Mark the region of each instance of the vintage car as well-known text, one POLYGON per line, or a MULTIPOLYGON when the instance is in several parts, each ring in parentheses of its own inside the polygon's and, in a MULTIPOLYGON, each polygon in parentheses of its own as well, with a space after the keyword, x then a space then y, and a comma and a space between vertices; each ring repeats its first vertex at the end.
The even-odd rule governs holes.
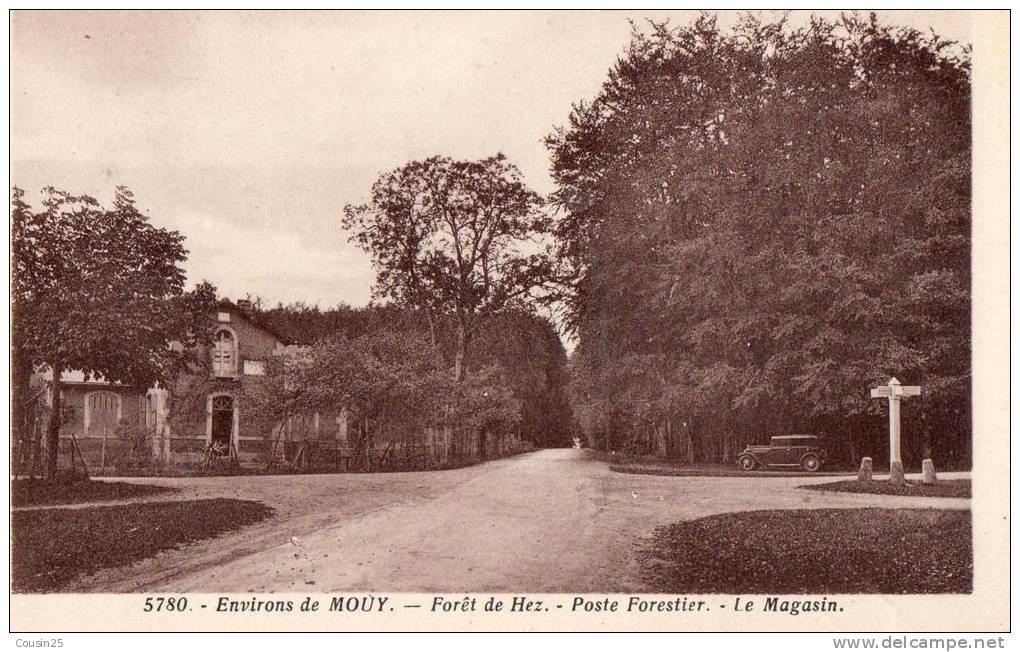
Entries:
POLYGON ((737 464, 742 469, 748 471, 764 467, 778 467, 789 468, 798 467, 809 472, 818 471, 825 462, 825 448, 820 437, 807 434, 772 436, 769 445, 750 445, 737 457, 737 464))

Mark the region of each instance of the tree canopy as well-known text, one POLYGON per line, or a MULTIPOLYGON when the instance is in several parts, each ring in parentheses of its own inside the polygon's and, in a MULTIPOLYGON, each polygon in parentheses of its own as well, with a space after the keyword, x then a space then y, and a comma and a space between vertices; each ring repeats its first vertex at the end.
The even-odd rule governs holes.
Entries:
POLYGON ((351 232, 351 239, 371 255, 376 272, 375 297, 422 311, 428 320, 434 343, 439 320, 449 316, 455 327, 454 377, 459 382, 464 376, 468 346, 475 333, 479 317, 522 305, 532 290, 547 278, 551 261, 540 252, 527 253, 525 244, 548 229, 548 220, 540 210, 542 199, 522 182, 518 169, 501 154, 479 161, 459 161, 439 156, 412 162, 381 176, 373 186, 369 204, 345 206, 343 226, 351 232))
POLYGON ((728 457, 738 443, 793 428, 810 427, 841 437, 870 454, 881 453, 881 405, 868 399, 868 387, 895 377, 924 387, 914 453, 931 444, 942 457, 963 458, 969 453, 970 351, 970 65, 967 48, 915 30, 882 25, 872 16, 847 15, 837 22, 814 18, 802 28, 749 15, 727 30, 705 14, 687 26, 636 26, 631 43, 594 99, 575 105, 567 125, 546 138, 558 187, 551 201, 560 211, 555 227, 560 253, 575 275, 567 302, 569 323, 580 341, 572 364, 574 404, 593 438, 613 446, 656 447, 681 456, 728 457))
MULTIPOLYGON (((465 384, 481 386, 490 381, 495 383, 489 397, 499 397, 502 391, 494 386, 506 384, 513 398, 501 402, 515 411, 513 422, 519 423, 521 438, 541 446, 560 446, 569 443, 573 425, 570 405, 567 399, 567 356, 556 329, 548 319, 522 310, 506 310, 499 314, 479 318, 477 331, 470 346, 469 365, 465 373, 465 384)), ((336 341, 339 337, 349 346, 354 346, 383 331, 403 333, 409 342, 429 344, 424 348, 443 369, 449 369, 452 359, 454 325, 448 320, 442 320, 437 330, 440 335, 434 347, 430 340, 425 318, 418 311, 409 311, 392 304, 355 308, 343 305, 328 309, 302 303, 284 304, 267 307, 256 296, 251 303, 260 318, 299 344, 312 345, 322 340, 336 341)), ((428 383, 436 380, 428 373, 428 383)))
MULTIPOLYGON (((76 370, 111 381, 145 386, 175 377, 189 361, 197 342, 208 335, 208 320, 215 301, 215 289, 205 282, 189 293, 185 291, 183 235, 153 226, 137 207, 129 189, 118 186, 112 206, 105 209, 95 198, 45 188, 41 210, 34 210, 26 203, 23 191, 15 187, 12 192, 12 242, 13 258, 12 303, 16 371, 24 386, 34 366, 48 366, 56 386, 63 370, 76 370)), ((50 419, 47 471, 51 477, 55 472, 60 419, 50 419)), ((59 391, 54 391, 53 410, 59 413, 59 391)))
POLYGON ((387 442, 420 440, 427 430, 447 426, 481 434, 483 443, 487 433, 502 435, 516 432, 521 409, 499 366, 490 366, 467 373, 463 381, 456 384, 445 365, 440 365, 430 342, 421 333, 389 327, 350 337, 340 331, 275 358, 266 365, 266 374, 243 385, 247 417, 263 431, 282 433, 296 416, 345 414, 349 427, 348 436, 358 462, 371 471, 371 453, 381 435, 387 442))

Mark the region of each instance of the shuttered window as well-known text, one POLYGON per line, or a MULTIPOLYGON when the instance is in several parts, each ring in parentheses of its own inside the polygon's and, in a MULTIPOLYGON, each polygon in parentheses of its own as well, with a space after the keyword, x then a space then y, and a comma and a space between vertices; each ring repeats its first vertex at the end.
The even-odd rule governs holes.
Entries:
POLYGON ((227 330, 219 330, 215 337, 213 347, 213 357, 212 364, 214 376, 235 376, 237 372, 237 350, 236 341, 232 333, 227 330))
POLYGON ((86 435, 95 437, 112 435, 115 431, 120 415, 120 396, 112 392, 100 391, 88 393, 85 398, 85 420, 87 424, 86 435))

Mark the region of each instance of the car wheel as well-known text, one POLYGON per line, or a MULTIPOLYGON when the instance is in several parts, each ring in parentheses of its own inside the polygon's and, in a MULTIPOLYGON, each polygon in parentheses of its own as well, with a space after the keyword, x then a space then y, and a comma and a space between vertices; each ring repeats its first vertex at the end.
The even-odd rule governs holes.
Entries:
POLYGON ((808 454, 803 457, 801 463, 802 467, 805 471, 812 472, 818 471, 821 465, 820 459, 815 454, 808 454))
POLYGON ((752 456, 748 455, 743 455, 738 460, 738 464, 741 469, 746 471, 750 471, 755 469, 757 465, 755 460, 752 456))

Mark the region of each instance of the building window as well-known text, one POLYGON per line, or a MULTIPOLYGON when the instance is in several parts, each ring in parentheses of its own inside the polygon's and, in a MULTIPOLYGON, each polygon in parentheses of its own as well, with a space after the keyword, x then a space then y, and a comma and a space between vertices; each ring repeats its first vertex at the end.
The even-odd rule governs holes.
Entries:
POLYGON ((86 436, 95 437, 107 437, 113 435, 121 417, 121 397, 116 393, 105 391, 97 391, 85 394, 84 409, 84 432, 86 436))
POLYGON ((217 377, 233 377, 237 375, 237 344, 236 339, 231 331, 222 328, 216 333, 213 344, 212 359, 212 374, 217 377))

